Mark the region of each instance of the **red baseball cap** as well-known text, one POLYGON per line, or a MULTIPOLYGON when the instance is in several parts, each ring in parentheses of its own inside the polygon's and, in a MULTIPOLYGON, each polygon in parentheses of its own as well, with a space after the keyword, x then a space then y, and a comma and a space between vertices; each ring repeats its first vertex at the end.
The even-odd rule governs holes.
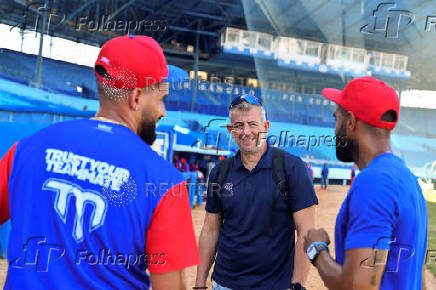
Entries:
POLYGON ((399 113, 399 99, 396 91, 385 83, 373 77, 364 76, 354 79, 348 83, 342 91, 332 88, 327 88, 321 91, 325 97, 341 106, 347 111, 352 111, 356 118, 375 127, 393 130, 398 121, 399 113), (393 122, 389 122, 381 120, 382 115, 391 110, 396 113, 396 120, 393 122))
POLYGON ((146 36, 127 35, 114 38, 105 43, 101 49, 94 67, 96 77, 98 81, 110 87, 122 89, 144 88, 165 80, 169 73, 166 60, 161 47, 153 38, 146 36))

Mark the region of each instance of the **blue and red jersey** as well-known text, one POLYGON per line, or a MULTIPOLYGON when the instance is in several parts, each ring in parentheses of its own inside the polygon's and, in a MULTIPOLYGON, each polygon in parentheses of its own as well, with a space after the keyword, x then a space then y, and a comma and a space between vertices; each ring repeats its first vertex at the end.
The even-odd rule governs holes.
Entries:
POLYGON ((9 267, 5 288, 30 288, 35 289, 58 288, 98 288, 149 289, 150 283, 146 270, 153 274, 180 270, 201 263, 195 239, 187 191, 181 174, 169 163, 162 158, 128 128, 117 124, 95 120, 84 119, 54 124, 16 143, 0 161, 0 224, 11 218, 12 227, 9 240, 8 253, 9 267))

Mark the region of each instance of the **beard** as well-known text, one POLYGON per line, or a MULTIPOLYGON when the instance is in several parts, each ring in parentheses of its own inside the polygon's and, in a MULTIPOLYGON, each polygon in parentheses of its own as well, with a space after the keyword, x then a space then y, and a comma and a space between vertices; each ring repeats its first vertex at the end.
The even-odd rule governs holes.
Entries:
POLYGON ((139 137, 150 146, 152 145, 156 138, 156 124, 153 120, 149 120, 144 117, 141 122, 140 130, 139 133, 139 137))
POLYGON ((336 135, 336 155, 337 159, 343 162, 351 162, 355 161, 354 158, 354 154, 358 152, 357 148, 358 146, 356 142, 351 138, 346 135, 345 123, 344 122, 339 131, 336 135))

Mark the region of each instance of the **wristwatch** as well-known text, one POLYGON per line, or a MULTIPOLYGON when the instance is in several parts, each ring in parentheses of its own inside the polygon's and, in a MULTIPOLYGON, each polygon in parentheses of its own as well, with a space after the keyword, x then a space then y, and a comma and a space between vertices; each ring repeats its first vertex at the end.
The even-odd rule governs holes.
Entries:
POLYGON ((328 252, 329 252, 329 250, 327 244, 323 242, 314 242, 308 247, 307 251, 307 255, 308 259, 312 262, 313 266, 317 257, 321 252, 325 250, 328 252))

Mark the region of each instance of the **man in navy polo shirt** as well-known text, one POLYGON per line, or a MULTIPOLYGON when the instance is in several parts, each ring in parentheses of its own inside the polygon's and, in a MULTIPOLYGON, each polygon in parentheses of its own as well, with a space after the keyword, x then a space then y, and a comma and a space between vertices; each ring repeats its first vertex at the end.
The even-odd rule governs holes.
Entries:
POLYGON ((348 84, 343 91, 332 89, 323 89, 323 95, 338 104, 335 113, 337 139, 346 141, 341 143, 347 145, 336 147, 336 154, 338 159, 345 162, 355 162, 360 170, 360 174, 356 177, 348 194, 342 205, 336 220, 335 237, 336 261, 328 254, 329 238, 325 230, 310 230, 305 238, 305 247, 308 257, 317 268, 326 286, 330 289, 421 289, 423 285, 423 266, 426 252, 427 230, 427 214, 426 203, 416 177, 409 170, 402 159, 392 154, 390 143, 390 132, 397 124, 399 113, 399 100, 396 91, 383 82, 371 77, 356 78, 348 84))
MULTIPOLYGON (((269 126, 261 101, 250 95, 244 95, 235 99, 229 108, 231 124, 227 128, 240 149, 231 162, 221 194, 221 202, 217 194, 209 195, 206 204, 206 216, 200 237, 199 246, 202 263, 197 269, 196 290, 205 287, 211 265, 216 260, 211 282, 214 289, 267 289, 267 290, 296 288, 291 283, 301 286, 305 281, 309 265, 305 256, 302 239, 308 229, 314 226, 314 205, 318 203, 312 182, 305 165, 299 157, 286 153, 284 159, 284 169, 289 187, 289 203, 281 194, 273 207, 273 197, 276 186, 272 173, 273 148, 267 144, 264 135, 268 132, 269 126), (295 245, 295 229, 299 237, 295 245), (222 213, 224 221, 221 225, 220 213, 222 213)), ((209 186, 217 177, 218 166, 211 171, 209 186)))

